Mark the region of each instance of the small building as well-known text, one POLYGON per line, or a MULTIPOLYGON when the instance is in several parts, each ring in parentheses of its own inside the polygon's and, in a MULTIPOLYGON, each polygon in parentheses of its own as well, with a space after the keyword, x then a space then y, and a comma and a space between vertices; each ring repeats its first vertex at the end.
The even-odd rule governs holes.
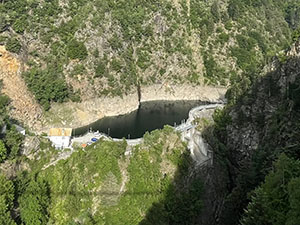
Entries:
POLYGON ((57 149, 63 149, 69 147, 71 142, 72 128, 51 128, 49 131, 49 136, 48 136, 50 141, 51 141, 53 146, 57 149))

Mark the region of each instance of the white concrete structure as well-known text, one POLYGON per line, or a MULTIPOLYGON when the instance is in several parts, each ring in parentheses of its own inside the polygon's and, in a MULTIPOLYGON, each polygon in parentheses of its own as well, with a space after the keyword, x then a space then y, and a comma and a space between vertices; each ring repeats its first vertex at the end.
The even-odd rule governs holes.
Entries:
POLYGON ((57 149, 62 149, 70 147, 72 131, 72 128, 51 128, 49 132, 49 136, 48 137, 50 141, 51 141, 53 146, 57 149))
POLYGON ((1 134, 5 134, 7 129, 7 125, 5 123, 1 130, 1 134))
POLYGON ((215 110, 216 108, 220 108, 224 107, 224 104, 220 103, 216 104, 204 105, 196 107, 190 110, 189 115, 189 117, 186 122, 175 128, 175 130, 181 132, 182 139, 183 141, 187 141, 188 147, 191 153, 191 157, 193 158, 196 163, 196 166, 208 165, 212 165, 213 163, 213 153, 209 148, 209 146, 202 137, 202 133, 196 130, 196 125, 193 124, 193 122, 196 118, 200 118, 203 117, 203 112, 204 114, 206 110, 215 110))
POLYGON ((16 130, 20 133, 25 136, 26 132, 24 128, 18 125, 14 124, 13 126, 15 126, 16 130))
MULTIPOLYGON (((12 124, 12 127, 13 125, 16 129, 16 131, 25 136, 26 134, 26 130, 22 127, 16 124, 12 124)), ((6 134, 7 130, 7 125, 5 124, 2 128, 0 132, 0 134, 6 134)))

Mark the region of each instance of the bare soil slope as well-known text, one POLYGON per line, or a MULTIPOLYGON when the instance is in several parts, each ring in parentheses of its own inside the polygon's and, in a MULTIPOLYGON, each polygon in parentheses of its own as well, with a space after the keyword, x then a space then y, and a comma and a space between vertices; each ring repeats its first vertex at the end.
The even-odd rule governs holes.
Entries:
POLYGON ((12 101, 11 103, 12 109, 10 112, 12 117, 25 123, 29 126, 35 128, 40 128, 41 124, 42 110, 35 100, 31 93, 29 92, 25 83, 21 76, 21 62, 15 57, 11 53, 7 52, 4 46, 0 46, 0 78, 3 82, 3 87, 2 92, 8 96, 9 96, 12 101))

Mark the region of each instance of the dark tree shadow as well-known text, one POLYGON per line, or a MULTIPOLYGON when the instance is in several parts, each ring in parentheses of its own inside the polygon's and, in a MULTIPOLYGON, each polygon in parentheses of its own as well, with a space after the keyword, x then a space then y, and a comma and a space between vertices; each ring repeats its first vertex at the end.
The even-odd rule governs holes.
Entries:
POLYGON ((177 225, 206 224, 214 224, 215 219, 214 216, 214 212, 207 210, 212 207, 211 200, 211 196, 216 194, 207 188, 214 182, 211 175, 214 171, 213 167, 209 166, 209 162, 203 164, 197 167, 189 155, 189 153, 182 154, 180 162, 177 168, 174 179, 169 185, 164 193, 164 198, 159 202, 154 203, 151 208, 147 212, 145 218, 138 224, 143 225, 164 225, 168 224, 177 225))

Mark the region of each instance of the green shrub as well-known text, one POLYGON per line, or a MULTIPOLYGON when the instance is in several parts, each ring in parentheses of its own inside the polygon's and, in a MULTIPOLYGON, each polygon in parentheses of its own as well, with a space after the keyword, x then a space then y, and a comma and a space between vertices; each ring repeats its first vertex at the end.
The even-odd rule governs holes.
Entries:
POLYGON ((42 70, 35 68, 33 68, 27 72, 23 74, 26 83, 29 89, 34 95, 38 102, 43 106, 45 110, 50 110, 50 101, 58 102, 62 102, 68 98, 69 93, 68 88, 64 79, 60 77, 61 71, 57 68, 49 66, 46 70, 42 70))
POLYGON ((116 59, 113 59, 111 62, 111 66, 114 71, 119 72, 120 72, 122 68, 122 64, 121 64, 120 60, 116 59))
POLYGON ((13 207, 14 195, 14 186, 12 181, 7 179, 5 176, 0 173, 0 224, 11 225, 16 225, 16 224, 11 217, 11 215, 10 211, 11 211, 13 207))
POLYGON ((222 33, 223 31, 224 30, 220 27, 217 27, 216 29, 216 33, 222 33))
POLYGON ((93 56, 96 58, 100 57, 99 56, 99 50, 97 49, 96 48, 93 52, 93 56))
POLYGON ((0 45, 5 45, 7 38, 8 37, 0 36, 0 45))
POLYGON ((264 54, 265 53, 267 52, 267 48, 268 48, 262 35, 259 33, 255 31, 250 31, 248 35, 252 38, 255 39, 258 45, 264 54))
POLYGON ((220 67, 214 59, 212 55, 208 53, 205 53, 204 56, 204 61, 205 71, 206 69, 205 77, 208 79, 209 83, 217 84, 219 81, 222 85, 225 83, 225 79, 226 79, 228 75, 226 74, 224 69, 220 67))
POLYGON ((223 32, 218 36, 218 41, 222 44, 226 43, 226 41, 227 43, 229 39, 229 35, 223 32))
POLYGON ((226 22, 225 25, 225 29, 229 31, 231 30, 233 26, 231 21, 230 20, 226 22))
POLYGON ((5 95, 0 95, 0 115, 1 115, 6 111, 6 107, 7 107, 10 101, 9 97, 5 95))
POLYGON ((218 22, 220 19, 220 13, 219 4, 220 4, 218 1, 214 1, 211 7, 211 13, 215 22, 218 22))
POLYGON ((140 68, 144 70, 148 68, 149 67, 151 62, 150 61, 151 58, 148 52, 142 49, 138 49, 137 51, 138 59, 137 64, 140 68))
POLYGON ((0 140, 0 163, 2 163, 7 157, 7 150, 2 140, 0 140))
POLYGON ((18 18, 14 23, 12 26, 12 27, 14 30, 16 32, 21 34, 24 33, 25 30, 28 25, 28 23, 25 16, 18 18))
POLYGON ((165 68, 161 68, 159 71, 159 73, 161 76, 165 74, 166 73, 166 69, 165 68))
POLYGON ((190 73, 189 73, 187 78, 191 83, 195 83, 199 82, 199 78, 200 78, 199 74, 198 74, 194 72, 190 73))
POLYGON ((7 41, 5 46, 7 50, 13 53, 17 53, 17 55, 20 51, 22 46, 21 45, 18 39, 16 38, 10 38, 12 39, 8 39, 8 41, 7 41))
POLYGON ((106 75, 107 73, 105 64, 102 62, 98 62, 97 66, 96 64, 95 73, 95 77, 102 77, 106 75))
POLYGON ((240 16, 242 12, 243 3, 239 0, 231 0, 229 1, 228 10, 227 9, 228 13, 228 14, 233 20, 237 20, 240 16))
POLYGON ((71 59, 76 59, 85 60, 88 55, 87 49, 86 48, 83 42, 78 42, 77 40, 73 39, 67 45, 67 56, 71 59))
POLYGON ((115 34, 109 41, 109 43, 112 49, 114 50, 118 50, 122 48, 122 43, 119 37, 115 34))
POLYGON ((69 99, 73 102, 81 102, 81 98, 80 95, 81 97, 80 92, 81 94, 80 90, 76 91, 75 92, 73 91, 69 91, 69 95, 68 93, 69 97, 69 99))
POLYGON ((8 20, 5 15, 1 14, 0 15, 0 33, 6 30, 8 26, 8 20))
POLYGON ((216 125, 215 124, 215 128, 216 130, 224 132, 226 129, 227 125, 230 125, 232 122, 232 120, 230 116, 226 110, 227 109, 216 109, 213 115, 213 119, 216 125))
POLYGON ((237 35, 236 37, 240 48, 244 49, 248 51, 251 51, 254 47, 256 43, 256 42, 253 38, 244 36, 245 35, 237 35))
POLYGON ((81 75, 85 73, 86 71, 86 67, 85 69, 84 65, 80 64, 77 64, 73 69, 73 71, 69 74, 72 76, 81 75))
POLYGON ((21 147, 24 137, 24 136, 17 131, 15 126, 11 126, 13 127, 10 127, 5 136, 4 142, 8 150, 8 155, 10 159, 14 159, 16 157, 20 154, 21 147))
POLYGON ((19 199, 20 209, 20 214, 22 221, 26 224, 46 224, 49 218, 47 209, 51 202, 49 194, 50 192, 48 183, 42 179, 36 179, 32 178, 26 186, 27 186, 22 194, 19 199))

